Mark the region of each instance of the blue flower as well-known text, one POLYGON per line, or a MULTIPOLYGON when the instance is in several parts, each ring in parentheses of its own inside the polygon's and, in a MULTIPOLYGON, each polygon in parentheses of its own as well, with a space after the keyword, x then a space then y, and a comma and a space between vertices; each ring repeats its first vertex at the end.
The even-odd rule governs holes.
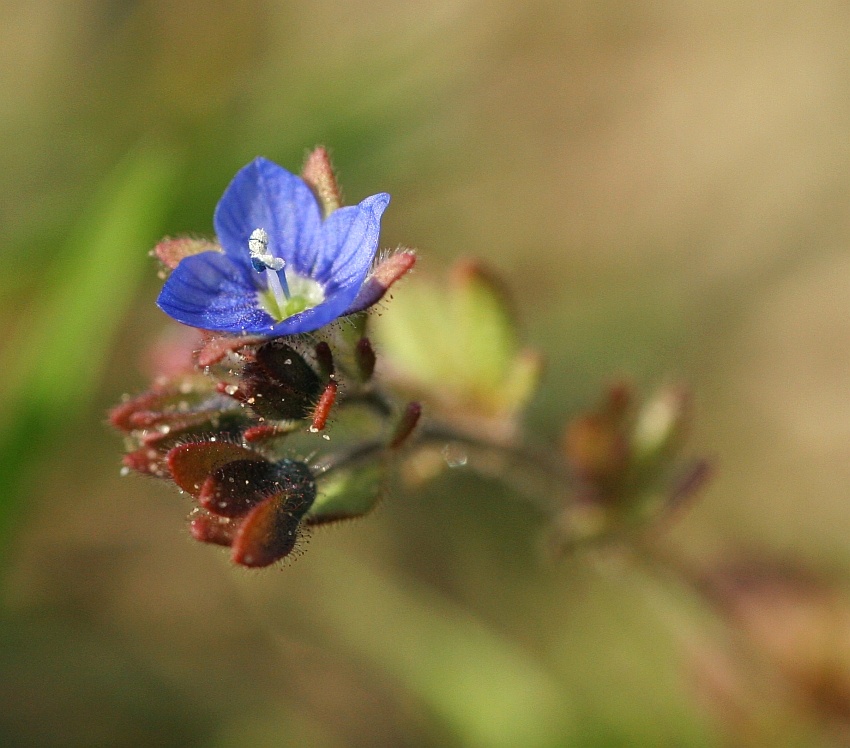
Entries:
POLYGON ((258 158, 239 171, 225 191, 214 213, 214 226, 223 252, 207 251, 183 258, 166 281, 156 304, 171 317, 183 323, 206 330, 273 337, 308 332, 323 327, 339 317, 363 308, 361 292, 377 249, 381 217, 391 197, 383 192, 365 199, 359 205, 339 208, 323 220, 321 206, 307 182, 265 158, 258 158))

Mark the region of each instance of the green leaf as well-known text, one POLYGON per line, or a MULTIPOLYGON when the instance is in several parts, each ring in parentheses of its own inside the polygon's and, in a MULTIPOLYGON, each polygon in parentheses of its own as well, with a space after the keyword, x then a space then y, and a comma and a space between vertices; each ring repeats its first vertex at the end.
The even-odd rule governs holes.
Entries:
POLYGON ((386 470, 382 463, 373 463, 368 465, 334 473, 325 480, 319 482, 317 498, 306 517, 307 524, 314 525, 363 516, 374 508, 382 496, 386 470))
POLYGON ((381 352, 391 363, 390 369, 402 385, 406 385, 416 394, 425 394, 453 408, 459 406, 464 410, 482 416, 512 415, 523 406, 532 393, 539 375, 539 358, 531 352, 519 349, 513 316, 501 288, 483 268, 472 262, 464 262, 455 267, 448 285, 439 286, 419 278, 410 278, 394 296, 389 312, 373 318, 375 337, 381 352))

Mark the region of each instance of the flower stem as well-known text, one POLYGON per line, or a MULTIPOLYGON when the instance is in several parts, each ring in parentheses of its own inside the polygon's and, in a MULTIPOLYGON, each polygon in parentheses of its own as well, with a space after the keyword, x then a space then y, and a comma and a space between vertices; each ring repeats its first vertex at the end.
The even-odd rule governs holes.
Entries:
POLYGON ((414 444, 457 445, 467 450, 471 456, 470 464, 476 472, 503 480, 544 513, 555 516, 566 504, 571 502, 573 494, 573 480, 567 467, 544 450, 539 450, 526 446, 471 435, 442 424, 429 422, 422 425, 414 436, 414 444))
MULTIPOLYGON (((483 475, 492 475, 505 480, 542 512, 554 515, 571 499, 573 482, 567 467, 546 453, 524 447, 473 436, 441 424, 425 423, 415 430, 406 449, 415 450, 422 447, 455 445, 471 454, 471 467, 483 475)), ((316 476, 325 475, 381 456, 392 450, 384 439, 375 439, 356 445, 348 450, 326 456, 312 468, 316 476)), ((382 401, 368 403, 376 407, 382 401)))
POLYGON ((357 445, 348 450, 328 455, 312 466, 312 472, 316 477, 323 476, 341 469, 351 467, 359 463, 379 456, 388 449, 384 440, 371 440, 357 445))

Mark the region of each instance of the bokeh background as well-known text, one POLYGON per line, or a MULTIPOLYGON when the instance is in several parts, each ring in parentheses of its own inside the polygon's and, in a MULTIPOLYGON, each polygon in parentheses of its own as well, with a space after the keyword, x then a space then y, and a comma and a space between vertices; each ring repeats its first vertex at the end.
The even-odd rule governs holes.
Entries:
POLYGON ((697 412, 691 448, 716 458, 717 477, 672 533, 695 558, 735 544, 795 557, 850 577, 850 6, 844 2, 642 2, 459 0, 441 2, 152 0, 8 0, 0 5, 0 521, 0 744, 12 746, 498 746, 721 745, 723 722, 701 704, 686 653, 702 635, 703 614, 630 564, 547 563, 540 551, 541 517, 500 484, 457 469, 417 492, 397 491, 371 518, 317 533, 297 562, 256 574, 230 568, 224 551, 190 542, 183 523, 188 501, 157 481, 119 476, 121 440, 104 426, 106 408, 147 381, 145 349, 170 323, 153 305, 159 282, 147 251, 163 234, 210 234, 212 209, 234 171, 260 153, 296 171, 308 147, 329 145, 349 200, 390 191, 382 244, 417 246, 422 274, 439 274, 457 257, 479 255, 503 275, 514 296, 525 339, 546 356, 546 374, 527 426, 539 440, 556 440, 567 418, 596 401, 604 382, 625 375, 646 389, 674 379, 692 384, 697 412))

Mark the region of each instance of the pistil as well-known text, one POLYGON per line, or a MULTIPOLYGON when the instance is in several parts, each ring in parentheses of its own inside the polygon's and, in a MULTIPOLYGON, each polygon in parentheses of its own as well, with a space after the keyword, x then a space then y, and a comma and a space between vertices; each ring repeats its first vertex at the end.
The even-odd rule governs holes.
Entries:
POLYGON ((269 238, 267 232, 261 228, 257 228, 252 233, 248 241, 250 257, 253 269, 257 272, 265 272, 268 286, 274 296, 282 317, 287 305, 290 295, 285 273, 279 275, 284 269, 286 262, 281 258, 274 257, 268 250, 268 244, 269 238))

